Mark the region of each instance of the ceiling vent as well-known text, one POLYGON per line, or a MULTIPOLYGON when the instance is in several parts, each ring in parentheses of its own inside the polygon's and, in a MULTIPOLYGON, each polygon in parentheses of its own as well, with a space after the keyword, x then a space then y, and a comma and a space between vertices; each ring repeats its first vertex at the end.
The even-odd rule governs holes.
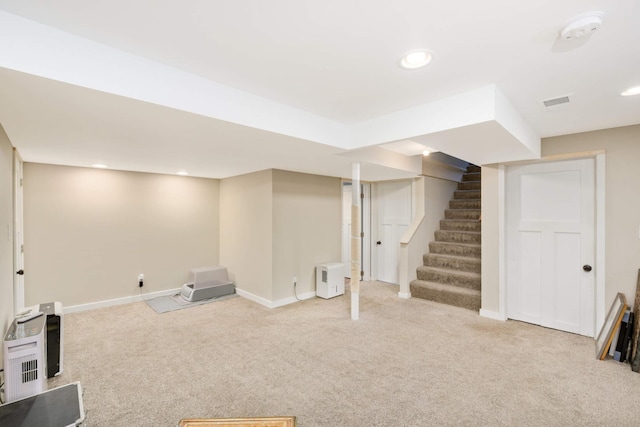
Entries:
POLYGON ((547 108, 556 106, 570 102, 569 96, 563 96, 561 97, 555 98, 542 101, 545 107, 547 107, 547 108))
POLYGON ((570 95, 565 95, 545 100, 539 101, 540 106, 543 111, 563 111, 569 109, 571 104, 571 100, 572 94, 568 94, 570 95))

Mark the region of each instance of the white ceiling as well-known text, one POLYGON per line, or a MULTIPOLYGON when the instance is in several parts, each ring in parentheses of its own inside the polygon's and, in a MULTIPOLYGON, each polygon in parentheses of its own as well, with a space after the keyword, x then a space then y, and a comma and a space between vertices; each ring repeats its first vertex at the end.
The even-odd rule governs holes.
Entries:
MULTIPOLYGON (((351 149, 409 139, 479 163, 536 156, 536 138, 640 123, 640 97, 619 97, 623 89, 640 84, 640 3, 636 0, 543 0, 523 2, 508 0, 458 1, 404 0, 298 0, 170 1, 0 0, 0 63, 0 123, 26 161, 83 166, 101 162, 118 169, 170 173, 183 169, 197 176, 221 178, 268 168, 276 168, 337 176, 350 176, 350 161, 358 160, 351 149), (594 10, 605 12, 601 30, 587 38, 564 43, 557 34, 575 16, 594 10), (402 54, 421 47, 434 51, 434 61, 426 69, 402 70, 397 64, 402 54), (487 97, 479 101, 474 116, 451 125, 451 117, 469 106, 468 95, 484 88, 495 88, 499 102, 487 97), (556 111, 543 111, 539 101, 571 93, 570 107, 556 111)), ((418 172, 390 154, 389 159, 363 165, 363 179, 389 179, 410 176, 418 172)))

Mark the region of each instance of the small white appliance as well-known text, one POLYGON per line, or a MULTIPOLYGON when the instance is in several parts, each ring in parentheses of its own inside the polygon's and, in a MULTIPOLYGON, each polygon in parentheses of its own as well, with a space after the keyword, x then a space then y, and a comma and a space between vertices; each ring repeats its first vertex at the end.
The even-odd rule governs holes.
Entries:
POLYGON ((3 345, 5 383, 4 388, 6 403, 11 402, 40 393, 45 390, 46 381, 45 366, 46 362, 45 355, 45 329, 46 317, 41 313, 37 314, 28 320, 24 318, 16 318, 11 325, 5 335, 3 345))
POLYGON ((316 296, 327 299, 344 294, 345 290, 344 281, 345 283, 344 268, 344 264, 340 263, 329 263, 316 266, 316 296))
POLYGON ((46 340, 47 378, 51 378, 60 375, 63 369, 64 339, 63 341, 64 331, 64 317, 61 302, 51 302, 40 304, 38 308, 46 317, 46 340))

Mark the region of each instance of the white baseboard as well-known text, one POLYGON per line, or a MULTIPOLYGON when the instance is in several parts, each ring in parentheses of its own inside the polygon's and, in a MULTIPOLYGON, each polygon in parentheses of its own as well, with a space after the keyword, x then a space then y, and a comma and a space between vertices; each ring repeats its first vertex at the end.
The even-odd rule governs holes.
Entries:
MULTIPOLYGON (((142 294, 142 296, 138 295, 107 300, 73 306, 63 307, 63 311, 65 314, 90 310, 141 301, 144 299, 151 299, 159 296, 174 295, 180 292, 181 288, 172 289, 142 294)), ((300 301, 295 297, 291 297, 275 301, 271 301, 238 288, 235 289, 237 294, 245 298, 269 308, 276 308, 300 301)), ((297 296, 300 300, 304 300, 316 297, 316 292, 308 292, 297 296)))
POLYGON ((271 305, 272 303, 271 301, 236 287, 236 293, 241 296, 252 301, 272 309, 271 305))
POLYGON ((506 317, 502 314, 498 312, 493 311, 484 309, 480 309, 479 314, 480 316, 496 320, 503 321, 507 321, 506 317))
MULTIPOLYGON (((236 287, 236 293, 241 296, 250 300, 257 303, 269 308, 275 308, 298 302, 298 299, 294 297, 291 297, 275 301, 271 301, 264 298, 243 290, 236 287)), ((297 296, 302 300, 309 299, 316 296, 315 292, 310 292, 303 294, 297 296)))
POLYGON ((398 297, 404 299, 410 299, 412 297, 410 292, 404 293, 406 292, 398 292, 398 297))
POLYGON ((90 310, 135 302, 142 301, 143 299, 151 299, 159 296, 174 295, 180 292, 181 288, 172 289, 148 293, 144 293, 140 295, 119 298, 72 306, 67 307, 63 307, 63 311, 65 314, 90 310))

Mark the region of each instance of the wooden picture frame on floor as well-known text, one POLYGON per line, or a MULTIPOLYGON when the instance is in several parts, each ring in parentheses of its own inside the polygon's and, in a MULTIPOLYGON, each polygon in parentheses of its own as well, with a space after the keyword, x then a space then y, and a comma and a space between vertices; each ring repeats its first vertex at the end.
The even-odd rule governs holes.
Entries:
POLYGON ((637 284, 633 310, 634 314, 634 318, 632 334, 631 351, 629 357, 629 361, 631 362, 632 370, 637 373, 640 369, 640 354, 638 354, 638 342, 640 334, 640 268, 638 274, 637 284))
POLYGON ((181 419, 177 427, 296 427, 296 417, 292 416, 287 416, 285 417, 272 417, 232 418, 200 419, 181 419))
POLYGON ((617 331, 624 315, 625 310, 628 308, 626 297, 623 293, 618 293, 606 317, 602 328, 596 340, 596 357, 600 360, 604 360, 607 354, 613 338, 614 333, 617 331))

